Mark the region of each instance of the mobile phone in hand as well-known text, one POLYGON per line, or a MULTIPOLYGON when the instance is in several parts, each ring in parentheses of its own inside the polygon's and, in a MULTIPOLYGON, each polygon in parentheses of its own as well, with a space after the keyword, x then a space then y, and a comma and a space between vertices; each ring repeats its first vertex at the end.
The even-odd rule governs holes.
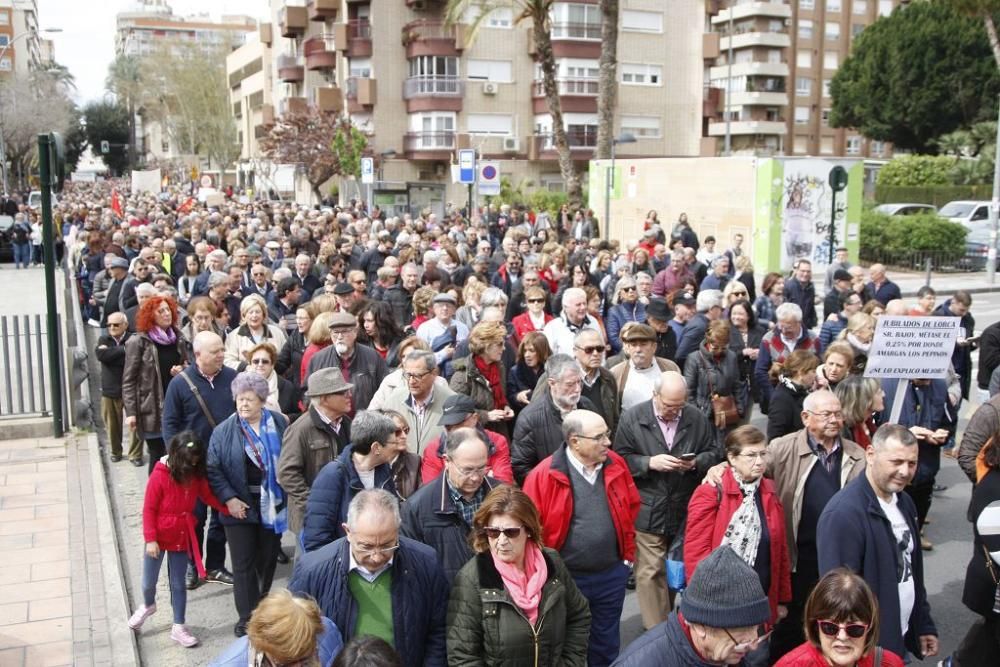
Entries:
POLYGON ((696 453, 685 453, 679 456, 680 459, 686 461, 691 461, 695 459, 697 455, 696 453))

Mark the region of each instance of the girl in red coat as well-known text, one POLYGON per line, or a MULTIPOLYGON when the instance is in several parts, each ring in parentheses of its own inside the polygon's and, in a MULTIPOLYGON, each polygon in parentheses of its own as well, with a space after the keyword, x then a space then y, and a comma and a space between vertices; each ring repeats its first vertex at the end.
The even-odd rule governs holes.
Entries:
MULTIPOLYGON (((689 501, 684 547, 685 572, 689 578, 699 563, 721 544, 727 544, 757 572, 763 589, 767 592, 771 609, 770 627, 788 615, 786 605, 792 598, 789 555, 787 549, 784 513, 772 481, 763 477, 767 464, 768 453, 765 435, 757 427, 746 425, 733 430, 725 439, 726 454, 730 465, 722 475, 721 489, 709 484, 699 485, 689 501)), ((751 664, 767 664, 768 642, 763 641, 754 650, 750 659, 751 664)))
POLYGON ((199 500, 229 515, 226 508, 211 491, 207 480, 205 447, 191 430, 176 435, 169 444, 168 453, 157 462, 147 483, 143 512, 143 525, 145 552, 141 585, 144 601, 127 622, 131 629, 139 630, 146 619, 156 611, 155 596, 157 581, 164 554, 168 561, 168 575, 173 613, 172 639, 185 647, 193 647, 199 643, 185 625, 186 598, 185 573, 190 558, 196 565, 200 578, 205 576, 200 550, 195 535, 195 503, 199 500))

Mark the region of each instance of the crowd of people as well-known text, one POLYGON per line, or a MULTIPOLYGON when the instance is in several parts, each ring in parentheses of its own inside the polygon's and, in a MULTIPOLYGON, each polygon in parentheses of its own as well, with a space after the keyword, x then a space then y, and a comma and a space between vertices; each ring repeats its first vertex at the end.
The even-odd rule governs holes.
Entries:
MULTIPOLYGON (((308 657, 331 664, 470 665, 893 665, 938 654, 939 644, 925 589, 922 551, 934 548, 923 535, 942 454, 955 456, 977 486, 969 518, 990 517, 986 508, 998 498, 1000 397, 978 409, 959 447, 954 443, 959 409, 971 390, 971 350, 982 343, 977 386, 985 391, 1000 360, 1000 333, 975 337, 970 294, 959 290, 939 303, 932 290, 908 304, 881 265, 854 266, 841 247, 818 296, 809 260, 798 260, 791 273, 766 273, 759 284, 741 234, 727 244, 698 236, 684 215, 671 227, 650 210, 640 240, 601 240, 589 217, 493 205, 469 217, 460 209, 395 217, 362 206, 316 207, 232 198, 216 209, 189 208, 179 193, 131 196, 121 216, 110 208, 107 185, 76 186, 64 195, 56 211, 86 318, 100 329, 101 407, 111 461, 148 467, 142 599, 128 625, 137 630, 155 610, 155 582, 166 555, 173 610, 172 638, 186 648, 199 643, 185 624, 185 592, 209 582, 233 586, 235 645, 216 664, 283 664, 308 657), (909 382, 898 420, 888 423, 896 384, 863 377, 877 319, 885 314, 959 317, 963 328, 948 377, 909 382), (622 648, 619 629, 626 593, 635 589, 645 634, 622 648), (271 591, 277 565, 295 560, 287 591, 271 591)), ((994 534, 979 526, 964 601, 983 618, 950 661, 988 665, 1000 643, 994 534)))

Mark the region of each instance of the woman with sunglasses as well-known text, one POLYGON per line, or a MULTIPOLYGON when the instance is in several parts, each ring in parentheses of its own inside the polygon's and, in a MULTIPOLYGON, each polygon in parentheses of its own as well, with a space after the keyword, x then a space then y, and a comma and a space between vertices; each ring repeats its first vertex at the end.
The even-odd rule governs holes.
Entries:
POLYGON ((622 349, 620 334, 622 327, 629 322, 645 322, 645 306, 640 302, 637 283, 632 276, 627 275, 619 279, 614 289, 613 305, 608 313, 606 324, 608 340, 612 349, 612 354, 619 354, 622 349))
POLYGON ((268 395, 265 406, 273 412, 280 412, 291 424, 301 413, 298 405, 299 399, 299 393, 297 388, 294 384, 278 374, 276 370, 277 352, 271 343, 264 342, 257 345, 247 351, 248 370, 260 375, 268 382, 268 395))
POLYGON ((895 653, 878 647, 879 631, 879 611, 877 601, 864 579, 845 568, 836 568, 821 578, 806 601, 804 612, 804 629, 807 641, 784 656, 776 663, 776 667, 902 667, 904 663, 895 653))
MULTIPOLYGON (((689 578, 699 563, 721 544, 728 544, 757 574, 762 588, 767 594, 771 613, 769 623, 772 627, 787 615, 786 604, 792 597, 789 553, 787 549, 784 511, 772 481, 763 477, 768 461, 767 441, 760 429, 746 424, 734 430, 725 438, 725 450, 729 465, 722 474, 721 488, 705 484, 699 486, 689 500, 684 546, 685 571, 689 578)), ((764 640, 746 657, 750 665, 768 665, 769 642, 764 640)))
POLYGON ((453 364, 454 372, 450 380, 450 387, 454 392, 469 396, 474 400, 481 423, 487 429, 510 439, 512 422, 515 415, 506 393, 508 368, 501 364, 505 347, 506 335, 506 326, 498 322, 481 322, 472 329, 468 341, 470 355, 455 360, 453 364))
POLYGON ((386 445, 393 449, 395 454, 389 463, 397 494, 402 501, 408 498, 419 488, 421 480, 421 457, 415 453, 408 451, 407 440, 410 429, 408 424, 402 414, 394 410, 380 409, 375 411, 392 419, 396 427, 394 442, 386 445))
POLYGON ((547 299, 545 291, 540 286, 530 286, 525 291, 525 302, 527 306, 527 311, 513 318, 512 323, 514 330, 514 339, 518 346, 527 334, 534 331, 541 332, 547 323, 552 320, 553 316, 545 311, 547 299))
POLYGON ((447 650, 450 664, 505 665, 540 665, 583 666, 587 664, 588 641, 591 617, 587 600, 581 593, 555 550, 543 547, 539 514, 531 499, 521 490, 505 485, 491 491, 473 518, 472 536, 475 555, 459 572, 452 587, 447 619, 447 650))

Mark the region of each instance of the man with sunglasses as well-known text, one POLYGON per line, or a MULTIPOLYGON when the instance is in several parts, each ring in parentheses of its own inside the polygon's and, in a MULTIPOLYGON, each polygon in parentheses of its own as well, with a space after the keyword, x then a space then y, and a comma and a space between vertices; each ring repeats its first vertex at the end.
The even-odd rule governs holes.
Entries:
POLYGON ((770 616, 768 599, 754 570, 726 544, 717 548, 688 575, 688 582, 678 610, 671 613, 666 621, 649 630, 630 645, 615 663, 613 667, 691 667, 745 664, 744 659, 768 637, 760 631, 770 616))
POLYGON ((309 492, 320 470, 336 458, 351 442, 351 421, 350 417, 352 384, 346 382, 340 370, 335 368, 324 368, 312 374, 308 379, 308 388, 306 394, 310 399, 307 415, 295 420, 286 430, 283 438, 277 473, 278 481, 288 496, 289 514, 289 529, 296 533, 301 531, 309 492))
MULTIPOLYGON (((430 546, 437 554, 448 581, 452 582, 459 570, 475 555, 468 540, 473 523, 473 518, 490 491, 502 483, 493 476, 489 464, 490 447, 480 431, 474 428, 458 428, 448 433, 444 446, 444 470, 436 477, 424 484, 407 500, 402 509, 402 534, 430 546)), ((458 410, 453 410, 442 415, 441 422, 448 424, 468 416, 458 410)), ((468 396, 456 395, 449 399, 454 406, 460 401, 471 401, 468 396)))
POLYGON ((304 555, 297 564, 288 583, 288 589, 294 593, 305 594, 315 599, 323 614, 343 630, 345 640, 366 635, 378 636, 394 647, 404 667, 444 667, 446 663, 445 631, 450 587, 438 562, 438 557, 430 547, 400 535, 399 501, 394 494, 382 489, 365 489, 351 499, 342 528, 345 536, 322 548, 304 555))
MULTIPOLYGON (((101 365, 101 411, 111 447, 110 461, 115 462, 121 461, 123 457, 122 442, 123 409, 122 394, 122 381, 125 359, 125 343, 130 336, 127 317, 121 311, 107 316, 108 333, 99 337, 95 354, 101 365)), ((142 455, 141 442, 136 436, 133 429, 131 445, 128 454, 130 459, 141 461, 142 455)))
POLYGON ((936 655, 939 649, 938 634, 931 616, 925 586, 916 506, 908 494, 903 492, 913 479, 917 469, 918 457, 918 438, 906 427, 899 424, 884 424, 876 432, 865 454, 867 465, 865 472, 831 498, 820 516, 816 532, 820 574, 844 566, 863 576, 879 601, 880 624, 879 645, 902 657, 908 650, 920 660, 936 655))
POLYGON ((534 468, 525 481, 523 490, 538 506, 545 546, 558 550, 577 586, 590 603, 591 623, 588 651, 588 665, 601 667, 610 665, 618 655, 620 644, 619 625, 626 591, 625 584, 631 572, 636 553, 634 524, 640 508, 640 497, 624 459, 610 449, 612 434, 601 415, 587 410, 573 410, 562 421, 563 445, 534 468))

